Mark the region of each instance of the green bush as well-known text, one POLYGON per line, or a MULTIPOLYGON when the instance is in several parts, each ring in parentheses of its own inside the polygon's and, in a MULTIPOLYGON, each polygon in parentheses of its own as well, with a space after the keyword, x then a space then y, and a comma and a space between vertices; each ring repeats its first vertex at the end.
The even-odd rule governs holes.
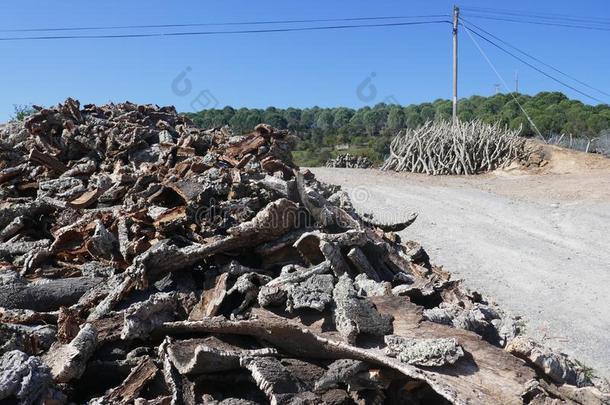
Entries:
POLYGON ((30 115, 35 112, 31 105, 20 105, 14 104, 16 105, 13 105, 14 112, 12 116, 11 115, 11 120, 18 121, 22 121, 30 115))

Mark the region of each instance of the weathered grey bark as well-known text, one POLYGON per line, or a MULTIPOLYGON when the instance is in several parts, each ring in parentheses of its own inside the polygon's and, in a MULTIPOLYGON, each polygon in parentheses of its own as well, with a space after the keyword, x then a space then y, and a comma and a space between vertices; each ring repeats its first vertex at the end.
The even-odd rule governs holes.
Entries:
POLYGON ((350 380, 356 376, 357 374, 370 368, 369 364, 363 361, 348 359, 341 359, 335 361, 329 365, 328 369, 322 377, 316 382, 315 387, 316 391, 325 390, 336 387, 340 384, 349 384, 350 380))
POLYGON ((15 218, 0 231, 0 241, 5 241, 10 238, 14 236, 18 233, 25 227, 26 223, 24 216, 19 216, 15 218))
POLYGON ((107 260, 110 261, 118 259, 119 255, 119 243, 116 237, 109 231, 106 228, 100 220, 97 220, 94 232, 90 239, 88 241, 86 246, 88 251, 94 258, 107 260))
POLYGON ((417 339, 407 338, 396 335, 388 335, 383 338, 387 346, 386 353, 391 356, 405 363, 422 366, 441 366, 447 364, 453 364, 460 358, 464 356, 464 352, 457 342, 456 338, 422 339, 417 339))
POLYGON ((201 194, 205 192, 207 185, 191 181, 183 181, 180 180, 168 183, 165 185, 173 190, 187 203, 191 201, 196 201, 201 194))
POLYGON ((366 276, 372 280, 376 281, 380 281, 380 278, 376 270, 372 266, 366 256, 359 247, 354 247, 348 252, 347 257, 360 273, 366 274, 366 276))
POLYGON ((323 274, 330 271, 330 262, 325 261, 317 265, 305 270, 295 272, 283 275, 274 279, 262 287, 261 288, 258 295, 258 301, 261 306, 277 305, 282 303, 287 299, 288 291, 293 287, 295 283, 300 283, 317 274, 323 274))
POLYGON ((296 184, 294 180, 288 181, 272 176, 266 175, 262 180, 258 180, 256 184, 264 188, 274 192, 287 199, 294 200, 296 191, 296 184))
POLYGON ((295 284, 287 290, 287 308, 290 313, 295 309, 306 308, 310 308, 321 312, 329 306, 332 302, 334 283, 334 279, 333 275, 327 274, 317 274, 312 276, 305 280, 295 284))
POLYGON ((240 360, 241 365, 249 370, 260 389, 267 395, 271 403, 275 405, 290 404, 303 389, 299 381, 295 379, 277 359, 272 357, 245 357, 240 360))
POLYGON ((30 356, 17 350, 4 353, 0 359, 0 400, 12 401, 6 403, 16 403, 20 405, 29 405, 38 403, 52 382, 49 370, 37 356, 30 356))
POLYGON ((342 209, 331 204, 321 195, 312 188, 305 185, 303 175, 299 172, 295 172, 298 192, 302 203, 318 224, 324 227, 330 227, 335 226, 344 229, 360 229, 360 224, 342 209))
POLYGON ((231 299, 234 297, 238 297, 242 300, 238 307, 232 310, 231 315, 234 316, 242 313, 256 302, 260 288, 266 284, 271 280, 271 277, 253 272, 250 272, 239 276, 231 288, 227 292, 227 299, 231 299))
POLYGON ((44 355, 43 360, 51 369, 51 373, 55 381, 64 383, 81 377, 85 370, 87 362, 94 352, 97 345, 97 330, 90 324, 85 324, 74 339, 69 344, 56 344, 44 355))
POLYGON ((167 352, 168 345, 170 344, 170 339, 166 338, 158 349, 158 353, 163 365, 162 371, 165 382, 170 391, 171 399, 171 405, 181 405, 185 402, 183 397, 182 386, 179 374, 173 365, 167 352))
POLYGON ((43 352, 48 350, 57 339, 56 334, 58 329, 53 325, 25 325, 10 323, 0 323, 0 352, 4 352, 14 350, 19 350, 31 355, 38 355, 43 352))
POLYGON ((352 273, 341 252, 341 247, 361 246, 367 243, 368 239, 366 233, 358 230, 349 230, 345 232, 336 234, 328 234, 317 231, 305 233, 301 235, 294 245, 309 263, 317 263, 323 260, 329 261, 335 275, 339 276, 346 273, 352 273))
POLYGON ((585 371, 578 365, 568 359, 566 355, 555 352, 538 344, 531 339, 524 336, 518 336, 511 341, 506 348, 507 351, 519 357, 532 364, 554 382, 558 384, 568 384, 581 387, 586 384, 585 371))
MULTIPOLYGON (((598 388, 590 386, 584 387, 577 387, 573 385, 565 384, 556 385, 541 379, 539 382, 539 386, 543 392, 541 396, 540 395, 542 401, 550 401, 554 398, 564 398, 566 402, 572 401, 575 403, 585 405, 606 405, 610 403, 610 393, 607 392, 603 393, 598 388)), ((529 403, 536 403, 533 401, 529 403)))
POLYGON ((262 338, 281 349, 298 356, 314 356, 318 358, 355 359, 392 368, 409 377, 427 382, 434 390, 451 402, 457 404, 487 404, 492 403, 521 404, 524 387, 535 377, 534 372, 513 356, 483 341, 474 333, 428 322, 422 322, 421 310, 416 306, 401 298, 371 297, 378 309, 384 314, 394 316, 394 333, 403 336, 418 338, 456 337, 461 346, 472 356, 472 360, 462 359, 453 365, 440 367, 434 371, 409 365, 388 356, 380 349, 363 348, 344 342, 334 334, 314 330, 297 323, 275 316, 264 310, 256 310, 257 319, 233 322, 222 318, 210 318, 195 322, 177 322, 165 324, 160 331, 172 335, 178 335, 184 333, 216 333, 246 335, 262 338), (500 374, 497 371, 497 364, 504 364, 504 372, 500 374))
POLYGON ((59 309, 62 306, 69 306, 77 302, 81 296, 98 284, 104 281, 102 278, 85 277, 74 277, 61 279, 39 280, 37 282, 25 283, 15 283, 0 285, 0 307, 11 309, 15 309, 19 308, 40 311, 51 311, 59 309))
POLYGON ((365 274, 361 273, 354 280, 354 287, 359 295, 364 296, 386 296, 393 295, 392 283, 386 281, 382 282, 379 282, 369 279, 365 274))
POLYGON ((322 240, 320 243, 320 250, 324 256, 326 260, 330 262, 332 270, 337 277, 339 277, 345 274, 351 274, 350 268, 344 258, 338 245, 333 243, 322 240))
POLYGON ((372 303, 368 300, 358 295, 353 287, 352 281, 347 275, 343 275, 339 279, 333 291, 333 296, 335 304, 334 317, 337 329, 347 342, 354 343, 360 334, 370 334, 380 336, 386 335, 392 331, 392 317, 380 314, 372 303))
POLYGON ((225 371, 238 369, 240 366, 240 359, 245 357, 272 356, 277 356, 280 354, 274 349, 269 348, 257 349, 245 349, 225 342, 215 337, 209 337, 202 339, 179 340, 169 343, 167 347, 167 352, 170 360, 179 373, 184 374, 195 374, 221 372, 225 371))
POLYGON ((123 272, 112 276, 104 281, 106 283, 98 285, 86 293, 78 302, 78 306, 87 308, 93 305, 95 305, 87 317, 87 321, 92 321, 97 320, 105 316, 115 306, 117 302, 124 298, 133 287, 135 283, 131 277, 123 272))
POLYGON ((177 307, 176 294, 173 292, 169 293, 159 293, 151 295, 147 300, 138 302, 130 306, 124 313, 124 322, 121 334, 121 339, 125 340, 138 339, 144 339, 148 338, 152 330, 164 323, 175 319, 175 314, 177 307))
POLYGON ((50 246, 51 241, 47 239, 41 239, 43 240, 32 241, 28 241, 6 242, 0 243, 0 258, 10 258, 13 256, 21 255, 25 254, 34 250, 45 249, 50 246))

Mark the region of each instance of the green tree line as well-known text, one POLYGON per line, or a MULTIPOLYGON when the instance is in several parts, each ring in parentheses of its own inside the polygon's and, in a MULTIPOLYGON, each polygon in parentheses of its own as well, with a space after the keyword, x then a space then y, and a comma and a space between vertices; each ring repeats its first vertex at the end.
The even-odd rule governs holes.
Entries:
MULTIPOLYGON (((329 108, 312 107, 303 109, 293 108, 282 109, 273 107, 262 109, 235 108, 211 109, 189 114, 196 124, 206 128, 229 124, 235 131, 244 133, 252 130, 255 125, 264 122, 279 128, 292 130, 301 138, 295 156, 301 165, 319 164, 338 153, 336 145, 349 145, 348 152, 367 156, 377 161, 382 160, 388 149, 390 140, 399 129, 417 127, 429 120, 447 120, 451 118, 451 100, 438 99, 432 102, 404 106, 383 104, 355 109, 343 107, 329 108)), ((487 122, 499 122, 513 129, 522 128, 522 136, 532 136, 537 133, 521 110, 519 104, 525 109, 540 132, 545 136, 556 134, 571 134, 575 137, 593 138, 610 129, 610 106, 605 104, 594 106, 570 99, 560 92, 542 92, 532 96, 517 93, 509 94, 498 94, 489 97, 473 96, 459 100, 458 114, 460 119, 468 121, 478 119, 487 122)))

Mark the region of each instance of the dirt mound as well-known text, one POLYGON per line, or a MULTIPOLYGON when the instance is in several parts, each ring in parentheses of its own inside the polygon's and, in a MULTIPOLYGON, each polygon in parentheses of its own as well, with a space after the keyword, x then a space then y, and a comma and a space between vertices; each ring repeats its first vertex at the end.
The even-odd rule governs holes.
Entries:
POLYGON ((541 174, 549 173, 556 174, 582 174, 597 171, 610 171, 610 159, 602 155, 593 153, 587 153, 544 143, 538 140, 528 140, 528 147, 537 151, 530 156, 526 165, 518 164, 514 164, 506 168, 497 170, 499 172, 527 172, 541 174))
POLYGON ((549 162, 547 170, 552 173, 580 173, 597 170, 610 170, 610 159, 602 155, 583 152, 551 145, 542 145, 545 155, 545 157, 549 162))

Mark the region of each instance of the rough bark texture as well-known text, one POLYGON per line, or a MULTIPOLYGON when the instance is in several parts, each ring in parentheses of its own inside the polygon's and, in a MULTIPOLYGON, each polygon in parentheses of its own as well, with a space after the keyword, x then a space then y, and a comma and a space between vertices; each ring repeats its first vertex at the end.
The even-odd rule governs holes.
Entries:
POLYGON ((299 324, 260 310, 256 312, 257 319, 245 321, 230 321, 219 318, 212 318, 196 322, 180 322, 165 324, 162 332, 176 335, 199 332, 247 335, 267 340, 274 345, 297 356, 337 359, 348 358, 391 368, 411 378, 424 381, 445 398, 457 404, 478 403, 500 403, 515 404, 522 403, 521 396, 527 383, 535 378, 535 373, 516 358, 500 349, 494 347, 483 341, 474 333, 432 323, 424 323, 425 329, 419 332, 422 322, 421 313, 413 303, 410 310, 405 310, 405 301, 394 304, 384 301, 377 302, 387 314, 394 316, 394 333, 398 333, 402 336, 420 336, 425 337, 459 335, 458 340, 466 352, 472 353, 473 359, 463 359, 452 365, 441 366, 437 370, 412 366, 386 355, 383 349, 366 348, 367 339, 357 346, 347 343, 334 332, 323 332, 313 325, 308 329, 299 324), (501 372, 498 371, 498 364, 502 364, 501 372))
POLYGON ((333 291, 333 296, 336 307, 334 311, 335 324, 340 334, 350 343, 354 343, 361 333, 382 336, 392 333, 392 318, 379 313, 371 302, 358 295, 353 287, 352 280, 346 275, 340 277, 333 291))
POLYGON ((76 303, 81 296, 103 280, 102 278, 82 277, 48 280, 40 280, 31 283, 21 282, 11 283, 0 285, 0 307, 11 309, 17 308, 22 309, 29 309, 37 311, 50 311, 59 309, 62 306, 69 306, 76 303))
POLYGON ((125 340, 136 339, 146 339, 154 328, 166 322, 175 319, 176 303, 176 294, 172 293, 158 293, 151 296, 148 300, 136 303, 131 306, 125 311, 123 328, 121 332, 121 339, 125 340))
POLYGON ((259 388, 267 395, 271 403, 277 405, 290 403, 303 389, 300 385, 298 380, 294 378, 276 358, 270 357, 250 358, 246 357, 241 360, 241 365, 250 371, 259 388))
POLYGON ((85 370, 87 361, 93 354, 96 348, 97 342, 97 332, 91 324, 85 324, 70 343, 52 347, 49 351, 43 358, 44 362, 50 367, 53 378, 56 382, 66 383, 74 379, 80 378, 85 370))
POLYGON ((423 339, 417 340, 394 335, 387 335, 384 339, 387 346, 386 353, 391 356, 405 363, 422 366, 441 366, 447 364, 454 364, 459 358, 464 356, 464 352, 455 339, 439 338, 441 339, 423 339))
POLYGON ((15 350, 4 353, 0 359, 0 400, 9 400, 12 398, 15 403, 26 405, 37 403, 51 384, 51 374, 49 370, 38 357, 30 356, 18 350, 15 350))
POLYGON ((554 352, 549 349, 544 347, 530 339, 524 336, 518 336, 512 340, 506 348, 507 351, 519 357, 532 364, 555 382, 559 384, 568 384, 582 387, 585 383, 586 378, 584 374, 584 370, 572 361, 564 354, 554 352))
POLYGON ((176 369, 182 374, 197 374, 233 370, 240 368, 240 359, 244 357, 269 356, 280 355, 275 349, 244 349, 230 344, 214 337, 209 337, 204 339, 200 339, 182 340, 170 343, 167 348, 170 360, 176 369))
POLYGON ((332 296, 334 285, 334 279, 332 275, 326 274, 313 275, 307 279, 294 285, 288 292, 288 300, 287 309, 291 311, 302 308, 310 308, 319 311, 323 311, 332 301, 332 296))

